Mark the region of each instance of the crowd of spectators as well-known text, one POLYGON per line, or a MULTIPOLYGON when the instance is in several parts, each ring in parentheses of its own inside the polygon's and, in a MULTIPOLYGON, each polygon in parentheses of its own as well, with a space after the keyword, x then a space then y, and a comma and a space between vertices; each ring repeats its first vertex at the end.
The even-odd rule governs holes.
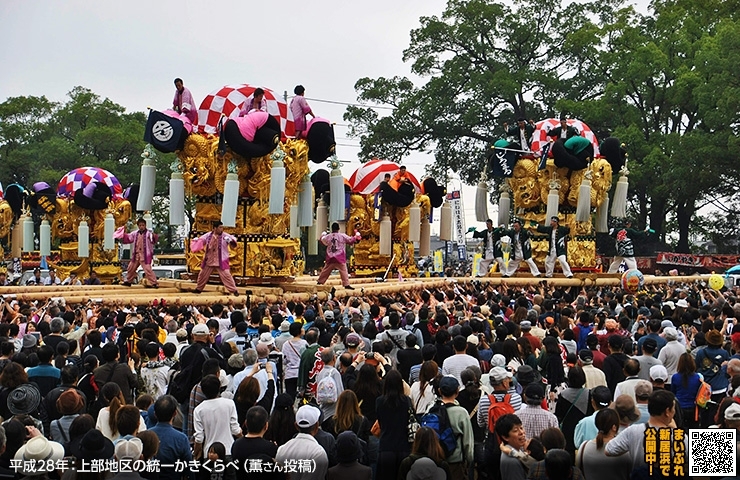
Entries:
MULTIPOLYGON (((120 304, 69 305, 62 297, 28 304, 7 296, 0 300, 0 476, 11 478, 184 478, 250 478, 249 464, 294 465, 289 478, 459 479, 592 478, 637 479, 646 472, 643 438, 646 426, 674 429, 740 426, 740 305, 734 291, 716 292, 694 284, 659 284, 635 295, 611 287, 557 288, 542 282, 524 287, 449 282, 444 289, 406 291, 386 296, 359 294, 339 300, 243 304, 238 297, 224 305, 179 305, 160 300, 146 307, 120 304), (131 473, 83 472, 84 462, 109 459, 156 462, 157 468, 131 473), (65 459, 79 469, 32 471, 30 460, 65 459), (219 460, 237 462, 219 472, 207 472, 204 466, 219 460), (696 402, 704 384, 711 395, 706 406, 696 402), (196 461, 200 467, 193 470, 176 467, 196 461)), ((263 478, 285 478, 286 472, 270 472, 263 478)))

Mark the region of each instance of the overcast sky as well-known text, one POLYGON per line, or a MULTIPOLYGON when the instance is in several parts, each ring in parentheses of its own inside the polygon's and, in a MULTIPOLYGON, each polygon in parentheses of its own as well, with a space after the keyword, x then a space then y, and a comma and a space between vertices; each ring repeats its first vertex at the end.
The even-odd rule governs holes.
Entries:
MULTIPOLYGON (((409 43, 409 31, 419 26, 418 17, 441 14, 446 4, 445 0, 378 0, 363 2, 349 0, 193 1, 189 0, 65 1, 1 0, 0 5, 0 101, 10 96, 45 95, 52 100, 64 101, 66 93, 76 86, 83 86, 133 111, 143 111, 149 106, 161 110, 169 106, 174 92, 173 79, 180 76, 198 103, 210 92, 228 84, 248 83, 291 94, 295 84, 305 85, 307 98, 349 103, 357 101, 353 85, 360 77, 410 76, 410 66, 401 62, 402 53, 409 43)), ((356 159, 358 140, 348 139, 342 118, 345 106, 310 100, 314 113, 338 123, 336 130, 339 157, 348 162, 343 169, 347 177, 360 165, 356 159)), ((468 226, 475 224, 473 187, 464 189, 463 196, 468 226)), ((411 172, 421 177, 430 156, 416 155, 405 162, 411 172)), ((642 10, 648 1, 638 0, 642 10)))

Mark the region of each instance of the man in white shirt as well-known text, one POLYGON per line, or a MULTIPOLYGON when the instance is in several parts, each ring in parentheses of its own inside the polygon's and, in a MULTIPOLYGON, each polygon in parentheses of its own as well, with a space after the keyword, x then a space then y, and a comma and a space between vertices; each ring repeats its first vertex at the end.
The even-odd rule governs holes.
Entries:
POLYGON ((218 377, 214 375, 208 375, 201 380, 200 385, 206 399, 197 406, 194 411, 194 459, 201 459, 213 443, 220 442, 225 446, 226 454, 230 455, 234 439, 242 436, 241 428, 238 423, 238 418, 235 404, 233 400, 219 397, 221 383, 218 377))
POLYGON ((328 457, 326 452, 314 437, 319 429, 319 422, 320 412, 316 407, 309 405, 302 405, 296 413, 296 424, 299 433, 279 448, 275 459, 277 464, 283 465, 288 461, 293 461, 297 459, 307 461, 316 467, 305 472, 290 472, 290 480, 324 480, 328 470, 328 457))
POLYGON ((69 274, 69 276, 63 281, 62 281, 61 285, 71 285, 78 286, 82 285, 82 283, 79 279, 76 273, 73 272, 69 274))
POLYGON ((56 276, 56 272, 53 268, 49 268, 49 276, 43 280, 43 284, 47 286, 57 285, 61 285, 61 280, 56 276))
POLYGON ((603 371, 593 366, 593 354, 591 350, 587 349, 582 349, 579 353, 579 360, 586 379, 585 388, 590 390, 598 386, 607 386, 606 378, 603 371))
POLYGON ((476 366, 480 369, 480 363, 473 357, 466 353, 467 347, 467 339, 461 335, 457 335, 453 340, 453 347, 456 353, 444 360, 442 368, 442 374, 454 376, 458 381, 459 385, 464 385, 461 379, 461 375, 462 371, 471 366, 476 366))
POLYGON ((639 376, 640 366, 639 362, 635 358, 626 359, 623 369, 624 374, 626 378, 624 381, 617 384, 615 390, 613 399, 616 400, 621 395, 627 395, 632 398, 633 402, 635 399, 635 385, 641 380, 639 376))
POLYGON ((673 374, 677 373, 677 368, 679 359, 686 351, 686 347, 678 342, 678 331, 673 327, 666 327, 663 331, 663 335, 667 343, 660 351, 658 358, 659 360, 667 370, 668 375, 665 384, 670 385, 673 374))
POLYGON ((335 368, 336 358, 333 348, 324 348, 320 354, 324 367, 317 375, 316 381, 317 383, 317 398, 323 414, 324 422, 335 415, 336 408, 336 401, 339 395, 344 391, 342 379, 340 372, 335 368), (323 380, 330 378, 334 381, 333 393, 331 388, 325 387, 322 383, 323 380))

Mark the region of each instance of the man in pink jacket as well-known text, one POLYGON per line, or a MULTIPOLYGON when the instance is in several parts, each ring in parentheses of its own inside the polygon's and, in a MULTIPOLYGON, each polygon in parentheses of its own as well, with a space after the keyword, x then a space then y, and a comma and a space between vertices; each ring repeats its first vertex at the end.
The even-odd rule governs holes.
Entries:
POLYGON ((125 244, 133 244, 131 255, 131 259, 128 266, 126 278, 122 285, 131 286, 137 275, 137 268, 141 265, 148 283, 147 287, 158 288, 158 282, 151 265, 153 259, 154 245, 157 241, 158 237, 152 230, 147 229, 146 221, 142 217, 137 220, 138 231, 130 233, 125 233, 125 226, 122 226, 114 232, 114 238, 119 239, 125 244))
POLYGON ((205 234, 197 239, 191 241, 190 246, 191 251, 197 252, 205 249, 204 257, 201 266, 201 270, 197 280, 196 293, 201 293, 208 281, 213 270, 217 270, 222 284, 232 293, 238 297, 238 292, 233 277, 230 272, 229 259, 229 246, 236 247, 237 243, 235 236, 225 233, 222 222, 216 221, 211 232, 205 234))
POLYGON ((355 243, 361 239, 360 233, 356 231, 354 236, 351 237, 345 234, 339 232, 340 226, 335 221, 332 225, 332 233, 323 235, 320 240, 326 247, 326 254, 325 265, 320 273, 317 282, 320 286, 324 284, 334 269, 339 271, 342 282, 345 289, 353 289, 349 283, 349 278, 346 263, 345 245, 355 243))
POLYGON ((290 106, 294 121, 295 132, 296 138, 305 138, 307 131, 307 127, 306 114, 310 115, 314 118, 314 115, 304 96, 305 92, 305 88, 301 85, 297 85, 294 90, 295 97, 292 100, 290 106))
POLYGON ((197 121, 197 107, 196 107, 191 93, 188 88, 184 87, 182 79, 177 78, 173 81, 176 87, 176 91, 173 100, 173 108, 177 113, 184 114, 190 121, 194 125, 197 121))

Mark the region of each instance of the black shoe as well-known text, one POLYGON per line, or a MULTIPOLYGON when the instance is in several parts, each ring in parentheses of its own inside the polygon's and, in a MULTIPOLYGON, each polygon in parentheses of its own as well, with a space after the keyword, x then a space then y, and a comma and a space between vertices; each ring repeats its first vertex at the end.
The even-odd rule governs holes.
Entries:
POLYGON ((336 292, 336 288, 334 287, 333 286, 330 292, 330 296, 331 294, 332 298, 334 297, 336 292))
POLYGON ((349 290, 354 290, 354 286, 353 288, 351 285, 347 285, 342 288, 349 290))
POLYGON ((156 289, 160 287, 159 286, 158 284, 153 284, 155 285, 146 285, 145 288, 152 288, 156 289))
POLYGON ((131 287, 133 285, 129 282, 122 282, 121 286, 122 285, 127 287, 131 287))
POLYGON ((204 291, 202 290, 196 289, 192 291, 194 292, 192 293, 199 294, 200 294, 204 291))
POLYGON ((566 278, 570 279, 574 277, 573 275, 569 275, 571 276, 567 276, 566 278))
POLYGON ((231 293, 236 297, 240 296, 239 295, 239 292, 238 291, 235 291, 231 293))

